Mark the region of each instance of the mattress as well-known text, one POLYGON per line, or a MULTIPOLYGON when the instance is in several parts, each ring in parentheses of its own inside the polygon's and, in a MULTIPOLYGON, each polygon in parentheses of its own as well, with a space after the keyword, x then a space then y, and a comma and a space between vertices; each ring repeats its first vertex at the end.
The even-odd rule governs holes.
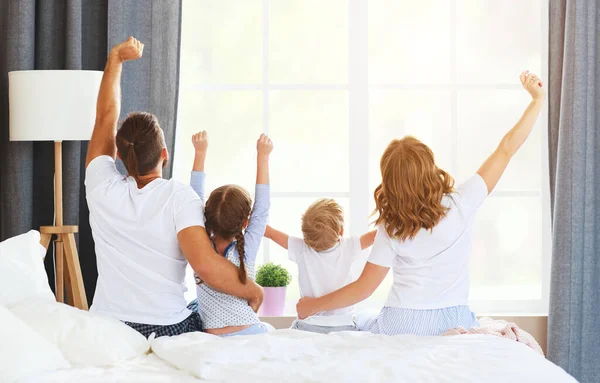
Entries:
POLYGON ((281 330, 264 335, 224 338, 202 333, 193 333, 172 337, 159 338, 152 341, 153 354, 109 368, 77 369, 61 371, 36 378, 34 382, 79 382, 83 383, 110 382, 184 382, 211 381, 238 382, 470 382, 576 382, 568 374, 528 347, 513 341, 488 335, 465 335, 445 337, 387 336, 353 332, 324 335, 291 330, 281 330))

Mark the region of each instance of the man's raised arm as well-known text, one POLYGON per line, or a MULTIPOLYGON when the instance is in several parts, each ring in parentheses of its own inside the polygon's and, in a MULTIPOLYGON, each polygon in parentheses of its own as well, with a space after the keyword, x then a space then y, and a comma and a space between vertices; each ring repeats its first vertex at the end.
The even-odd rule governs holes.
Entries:
POLYGON ((118 119, 120 114, 121 94, 121 87, 120 83, 121 79, 122 66, 125 61, 135 60, 141 58, 144 46, 142 43, 130 36, 128 40, 112 48, 109 55, 104 72, 98 96, 97 103, 95 124, 91 140, 89 144, 86 160, 86 168, 94 158, 103 155, 110 155, 114 160, 116 153, 116 146, 115 141, 118 119))

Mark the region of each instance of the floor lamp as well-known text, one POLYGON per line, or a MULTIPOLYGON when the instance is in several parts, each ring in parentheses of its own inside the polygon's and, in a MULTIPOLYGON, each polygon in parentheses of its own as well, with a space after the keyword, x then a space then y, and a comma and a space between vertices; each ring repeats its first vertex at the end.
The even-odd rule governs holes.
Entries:
POLYGON ((54 226, 40 226, 41 244, 47 248, 55 235, 55 288, 57 301, 64 302, 64 293, 66 289, 70 304, 81 309, 88 309, 74 234, 78 231, 78 226, 65 226, 63 220, 62 175, 62 141, 81 141, 90 139, 94 125, 96 101, 102 75, 100 71, 61 70, 34 70, 8 72, 9 83, 10 141, 54 141, 55 161, 54 181, 55 213, 54 226))

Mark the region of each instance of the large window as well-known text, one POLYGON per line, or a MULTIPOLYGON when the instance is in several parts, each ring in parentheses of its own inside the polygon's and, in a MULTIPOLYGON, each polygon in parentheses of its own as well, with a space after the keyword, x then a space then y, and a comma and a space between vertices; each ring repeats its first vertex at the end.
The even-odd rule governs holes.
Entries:
MULTIPOLYGON (((261 131, 271 135, 276 146, 271 159, 272 204, 270 224, 293 235, 300 235, 300 215, 316 197, 334 197, 345 209, 346 233, 359 234, 367 232, 374 203, 371 194, 380 181, 379 158, 390 139, 412 134, 432 147, 438 163, 460 182, 472 175, 516 121, 528 103, 528 94, 519 85, 518 74, 526 68, 546 78, 547 2, 543 0, 484 1, 480 0, 326 0, 184 0, 179 114, 173 176, 187 183, 194 153, 189 138, 195 131, 205 129, 209 131, 208 191, 225 183, 238 183, 253 192, 255 173, 255 142, 261 131)), ((549 255, 550 257, 546 120, 542 116, 529 139, 511 163, 499 185, 481 209, 476 219, 471 267, 471 304, 478 314, 515 312, 542 313, 547 311, 549 255)), ((280 247, 264 240, 259 258, 260 262, 272 261, 287 266, 295 278, 297 270, 280 247)), ((391 281, 391 276, 363 306, 377 308, 384 304, 391 281)), ((299 295, 296 282, 288 290, 288 310, 291 315, 299 295)), ((369 252, 355 268, 359 273, 369 252)))

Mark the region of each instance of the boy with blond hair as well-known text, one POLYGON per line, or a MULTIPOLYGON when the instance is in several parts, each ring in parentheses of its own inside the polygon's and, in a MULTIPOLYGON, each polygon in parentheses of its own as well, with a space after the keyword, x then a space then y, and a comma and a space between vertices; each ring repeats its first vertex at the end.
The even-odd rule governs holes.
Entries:
MULTIPOLYGON (((372 231, 360 236, 343 237, 344 229, 344 218, 342 208, 335 200, 324 198, 318 200, 311 204, 303 215, 301 227, 304 238, 292 237, 269 226, 265 232, 265 236, 287 250, 289 259, 298 265, 298 281, 302 297, 320 297, 338 289, 352 282, 351 268, 354 261, 359 258, 362 250, 372 245, 376 231, 372 231)), ((354 319, 354 306, 339 309, 321 312, 304 319, 295 321, 292 328, 311 332, 326 333, 337 331, 357 331, 354 319)))

